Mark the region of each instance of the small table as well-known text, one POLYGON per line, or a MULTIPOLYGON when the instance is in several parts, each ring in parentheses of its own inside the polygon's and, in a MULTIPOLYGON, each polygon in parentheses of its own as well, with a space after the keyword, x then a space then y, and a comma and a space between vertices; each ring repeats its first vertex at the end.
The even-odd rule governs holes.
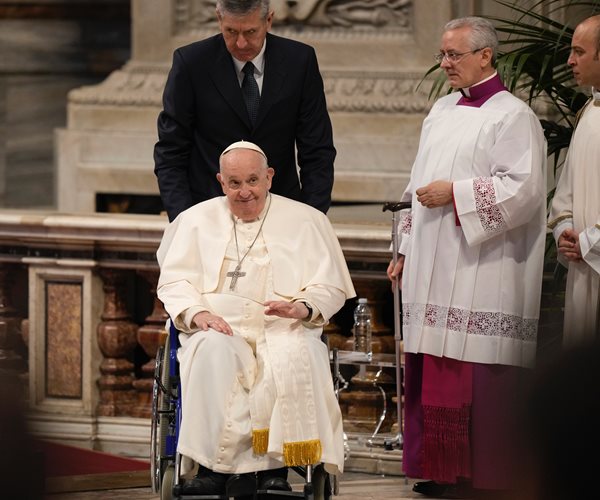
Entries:
MULTIPOLYGON (((335 348, 330 351, 330 360, 333 365, 333 378, 336 395, 339 400, 339 393, 348 388, 349 383, 341 374, 339 369, 340 365, 348 365, 359 366, 359 374, 366 374, 366 366, 373 366, 379 368, 372 380, 373 386, 379 390, 383 399, 383 407, 375 429, 367 441, 370 447, 374 445, 374 439, 378 434, 385 419, 387 412, 387 399, 385 391, 379 382, 384 368, 396 368, 396 354, 384 353, 374 353, 370 355, 362 352, 342 350, 335 348)), ((384 447, 391 450, 396 442, 401 447, 403 442, 401 430, 401 415, 397 415, 399 433, 394 439, 384 441, 384 447)), ((396 395, 401 398, 401 393, 396 395)))

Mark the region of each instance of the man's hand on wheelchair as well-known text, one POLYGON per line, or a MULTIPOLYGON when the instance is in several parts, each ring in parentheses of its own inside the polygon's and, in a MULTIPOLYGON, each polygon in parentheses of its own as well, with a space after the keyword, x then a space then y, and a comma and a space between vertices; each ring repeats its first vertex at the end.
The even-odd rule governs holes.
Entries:
POLYGON ((195 315, 192 322, 197 327, 201 330, 205 331, 209 329, 209 328, 224 334, 227 335, 232 336, 233 332, 229 324, 221 317, 213 314, 207 311, 203 311, 195 315))
POLYGON ((266 301, 264 305, 266 306, 265 313, 267 315, 272 315, 285 318, 300 319, 306 319, 310 314, 309 310, 303 302, 299 301, 290 302, 286 301, 266 301))

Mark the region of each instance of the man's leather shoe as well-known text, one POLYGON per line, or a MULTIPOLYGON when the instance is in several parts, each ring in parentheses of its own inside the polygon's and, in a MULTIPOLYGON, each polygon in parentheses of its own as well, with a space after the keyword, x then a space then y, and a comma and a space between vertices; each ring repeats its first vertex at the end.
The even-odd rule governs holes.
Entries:
POLYGON ((225 493, 225 486, 227 481, 230 476, 229 474, 218 473, 204 467, 200 466, 198 473, 194 478, 185 481, 182 487, 182 494, 199 495, 219 495, 225 493))
POLYGON ((237 498, 247 496, 251 496, 255 494, 257 483, 255 473, 246 473, 244 474, 232 474, 227 480, 225 486, 225 492, 228 497, 235 497, 237 498))
POLYGON ((264 490, 289 491, 293 490, 288 481, 280 477, 272 477, 270 478, 265 478, 261 483, 259 489, 264 490))
POLYGON ((276 469, 261 471, 258 474, 259 489, 262 490, 291 491, 292 489, 289 483, 286 479, 288 474, 287 468, 279 468, 281 469, 276 469))
POLYGON ((435 497, 439 497, 443 496, 448 486, 449 485, 438 483, 434 481, 423 481, 421 482, 416 482, 413 486, 413 491, 421 494, 426 496, 435 497))
POLYGON ((465 499, 473 497, 473 490, 470 481, 460 481, 456 484, 444 484, 433 481, 424 481, 422 482, 418 482, 413 485, 413 491, 429 497, 445 498, 450 499, 465 499))

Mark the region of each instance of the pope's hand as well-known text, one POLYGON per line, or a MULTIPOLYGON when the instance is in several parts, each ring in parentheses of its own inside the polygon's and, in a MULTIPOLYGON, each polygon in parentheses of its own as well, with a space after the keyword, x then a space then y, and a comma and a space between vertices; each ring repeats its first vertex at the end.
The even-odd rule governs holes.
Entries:
POLYGON ((209 328, 226 335, 232 336, 233 332, 229 324, 221 317, 204 310, 203 312, 198 313, 193 317, 192 324, 204 331, 208 330, 209 328))
POLYGON ((265 313, 267 315, 272 315, 285 318, 300 319, 307 319, 309 312, 308 308, 304 304, 303 302, 297 301, 292 302, 282 301, 266 301, 264 305, 266 306, 265 313))
POLYGON ((416 190, 417 197, 417 201, 427 208, 437 208, 452 203, 453 196, 452 183, 447 181, 440 180, 436 180, 427 185, 416 190))

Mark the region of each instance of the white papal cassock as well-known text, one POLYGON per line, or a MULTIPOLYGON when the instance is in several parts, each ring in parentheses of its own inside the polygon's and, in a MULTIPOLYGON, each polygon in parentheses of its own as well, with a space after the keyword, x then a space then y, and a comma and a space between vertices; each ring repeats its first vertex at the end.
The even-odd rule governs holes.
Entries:
POLYGON ((559 254, 559 260, 568 270, 566 292, 563 343, 568 347, 593 340, 597 337, 599 329, 599 318, 598 309, 600 277, 600 94, 595 90, 595 99, 591 100, 582 112, 570 144, 564 169, 560 177, 552 203, 549 219, 549 225, 553 230, 556 241, 565 229, 572 229, 578 234, 583 261, 570 263, 559 254))
POLYGON ((401 201, 412 201, 412 210, 400 217, 400 252, 406 256, 403 277, 403 327, 406 351, 456 359, 463 361, 528 367, 534 363, 541 287, 545 232, 545 142, 539 121, 529 107, 505 90, 492 95, 481 107, 456 106, 461 94, 456 92, 438 100, 424 122, 418 152, 412 170, 410 182, 401 201), (454 203, 430 210, 417 202, 415 190, 439 179, 453 181, 454 203))
POLYGON ((182 334, 179 355, 182 390, 183 415, 178 450, 185 457, 184 468, 189 470, 192 460, 218 473, 242 473, 312 462, 316 452, 331 473, 343 470, 343 439, 341 414, 333 390, 327 348, 321 340, 322 327, 355 292, 336 236, 326 216, 309 206, 272 194, 258 220, 246 223, 232 216, 225 197, 210 200, 189 208, 167 227, 157 254, 161 270, 157 294, 182 334), (264 315, 264 300, 306 300, 315 311, 310 322, 264 315), (193 316, 203 310, 222 316, 234 330, 233 338, 212 330, 194 333, 190 326, 193 316), (234 290, 230 290, 232 270, 250 247, 249 254, 243 259, 241 271, 246 274, 238 279, 234 290), (252 246, 263 220, 262 230, 252 246), (234 223, 238 242, 236 247, 234 223))

